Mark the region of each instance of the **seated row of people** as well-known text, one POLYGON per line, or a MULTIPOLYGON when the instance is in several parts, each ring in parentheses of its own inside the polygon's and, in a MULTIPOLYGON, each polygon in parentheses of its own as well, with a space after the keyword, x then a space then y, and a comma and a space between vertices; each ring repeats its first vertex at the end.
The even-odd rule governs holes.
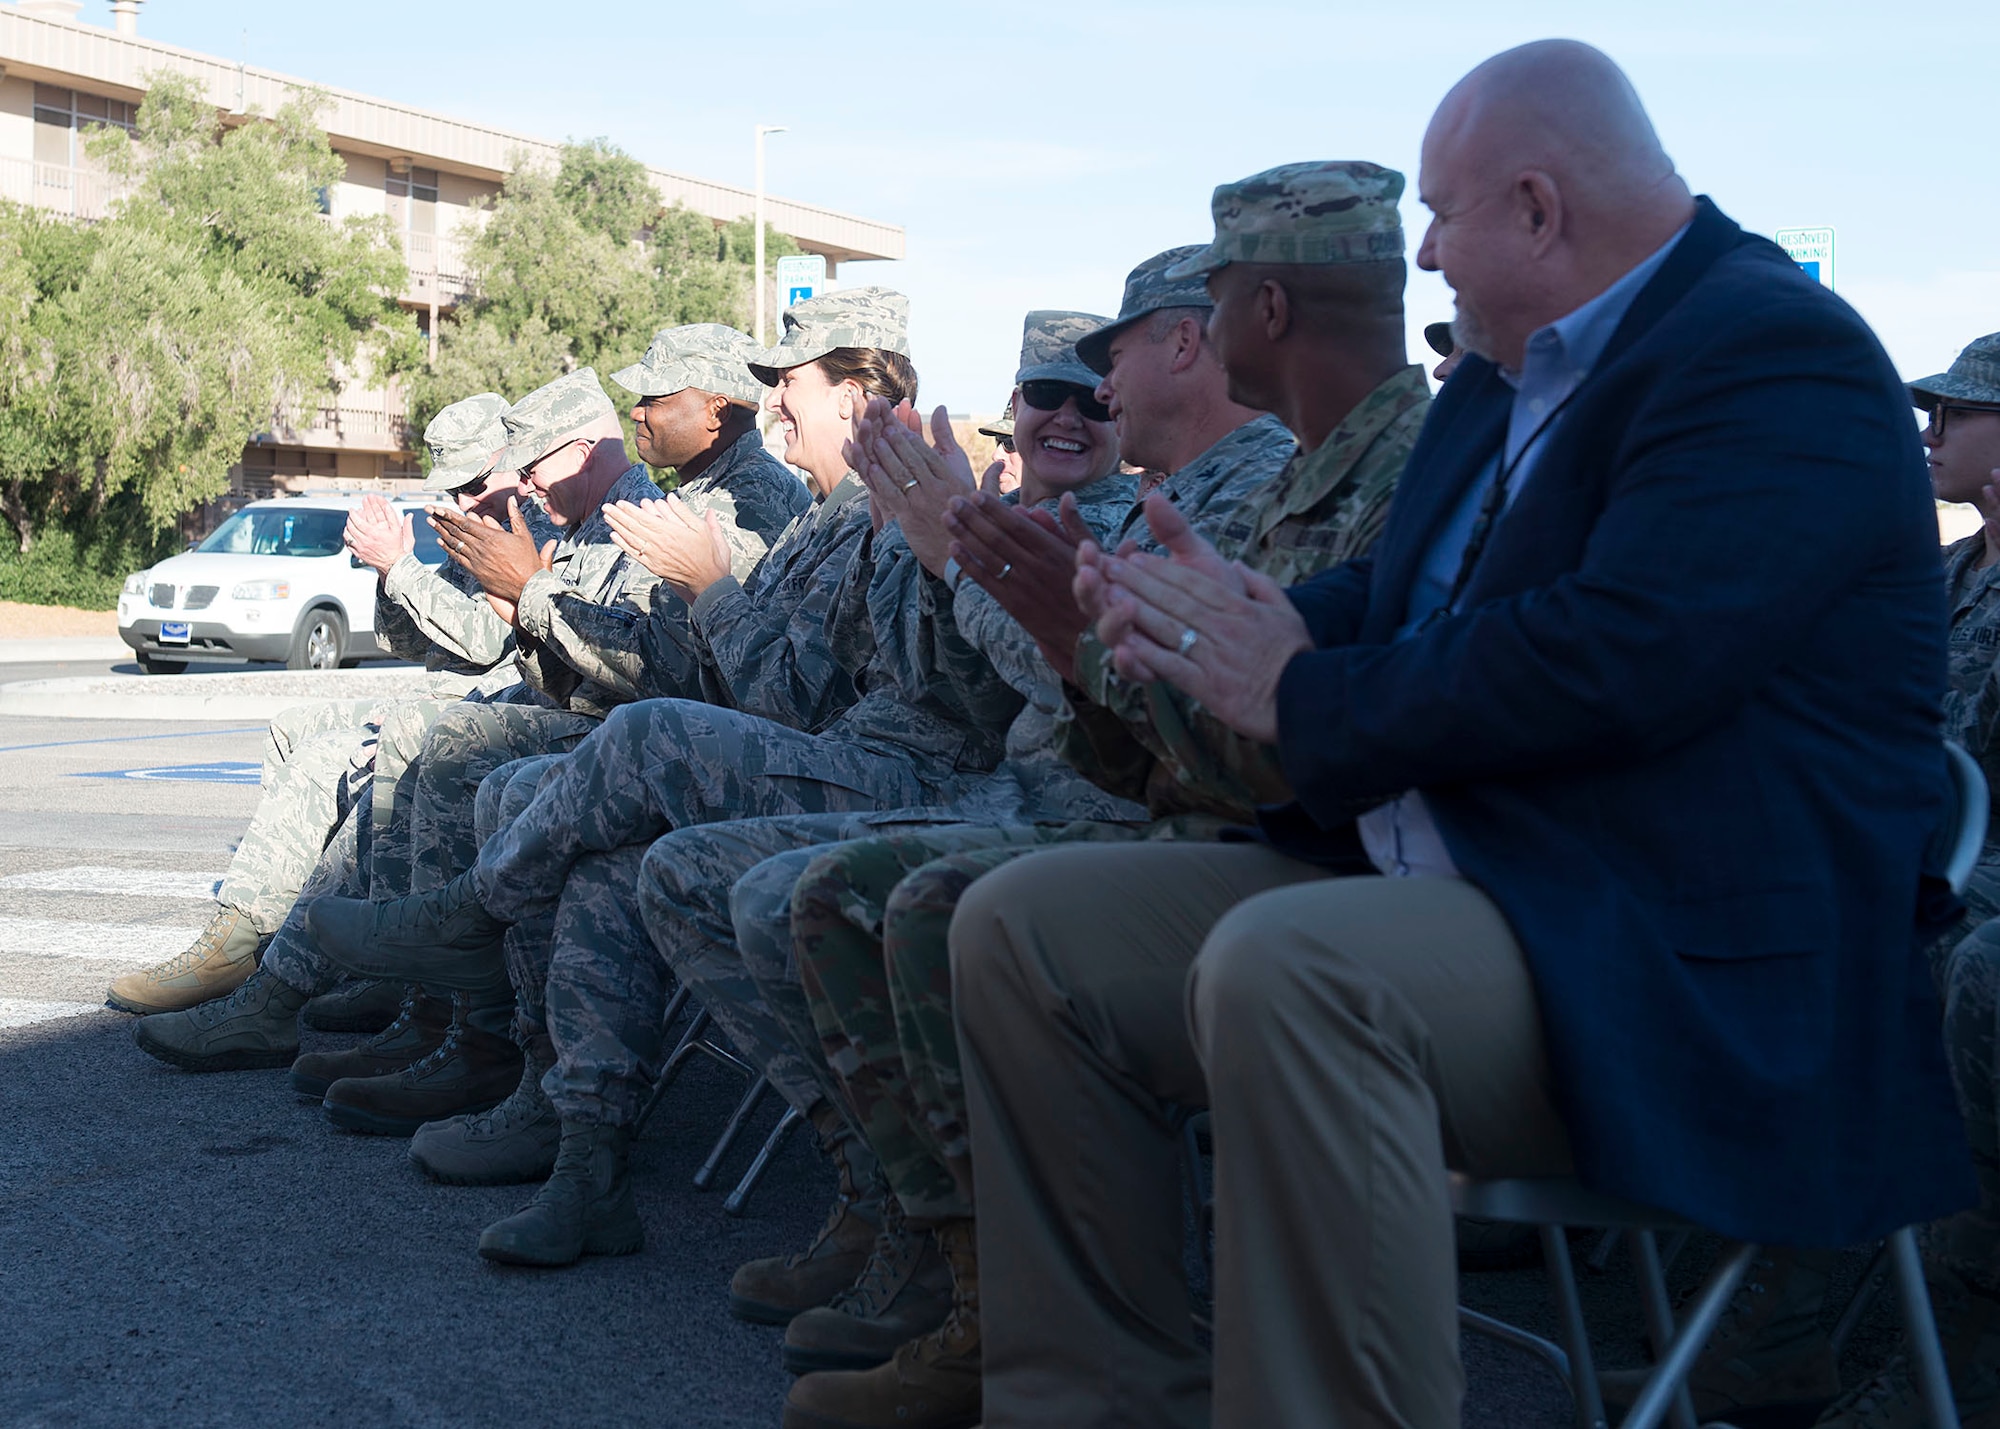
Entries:
MULTIPOLYGON (((264 802, 203 941, 115 998, 142 1011, 138 1044, 188 1070, 283 1065, 338 1125, 411 1136, 411 1160, 447 1184, 541 1183, 527 1206, 478 1234, 487 1260, 545 1267, 643 1247, 629 1158, 677 979, 820 1136, 840 1189, 812 1245, 737 1272, 730 1310, 784 1328, 788 1426, 1457 1423, 1460 1396, 1447 1173, 1568 1174, 1760 1243, 1833 1247, 1949 1213, 1932 1265, 1967 1415, 2000 1414, 2000 1246, 1991 1126, 1974 1132, 1984 1211, 1971 1211, 1961 1115, 1992 1111, 1994 967, 1980 885, 1956 938, 1925 851, 1944 809, 1941 724, 1988 755, 1991 644, 1958 641, 1947 706, 1935 530, 1902 388, 1861 321, 1680 181, 1623 74, 1587 46, 1548 41, 1488 60, 1450 92, 1426 133, 1420 196, 1434 216, 1416 257, 1456 289, 1455 369, 1435 402, 1404 347, 1403 175, 1366 161, 1292 163, 1216 189, 1213 238, 1138 263, 1115 316, 1030 312, 1010 409, 1018 491, 973 472, 941 411, 921 422, 902 295, 860 287, 799 304, 769 350, 723 328, 669 328, 618 382, 636 393, 640 457, 682 477, 670 498, 624 457, 613 408, 587 369, 507 405, 489 393, 446 410, 426 437, 462 508, 433 514, 453 568, 420 575, 382 511, 358 516, 350 540, 409 618, 403 647, 463 687, 274 724, 264 802), (1187 1312, 1177 1126, 1192 1107, 1213 1108, 1218 1216, 1213 1360, 1187 1312), (298 1058, 298 1015, 363 1022, 386 986, 400 1011, 359 1048, 298 1058), (759 399, 777 416, 795 478, 762 454, 752 419, 759 399), (1926 941, 1952 1010, 1941 1042, 1926 941)), ((1795 1396, 1804 1314, 1767 1318, 1696 1377, 1736 1408, 1795 1396)), ((1986 389, 1918 384, 1935 455, 2000 432, 2000 372, 1986 389)), ((1830 1408, 1827 1424, 1887 1424, 1895 1374, 1830 1408)), ((1954 637, 1986 590, 1984 549, 1953 559, 1954 637)))

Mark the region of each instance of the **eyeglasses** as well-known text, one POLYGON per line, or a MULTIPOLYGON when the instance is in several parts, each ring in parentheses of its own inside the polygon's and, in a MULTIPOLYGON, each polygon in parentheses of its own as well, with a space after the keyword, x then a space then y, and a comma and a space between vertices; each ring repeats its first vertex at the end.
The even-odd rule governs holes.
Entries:
POLYGON ((1010 455, 1015 453, 1016 449, 1015 441, 1012 436, 997 438, 997 444, 1000 451, 1010 455))
POLYGON ((531 480, 534 472, 541 464, 574 444, 575 438, 560 444, 529 463, 518 469, 516 474, 519 480, 524 482, 531 480))
POLYGON ((1942 441, 1945 435, 1948 415, 1951 411, 1975 413, 2000 414, 2000 405, 1961 403, 1938 400, 1930 410, 1926 432, 1933 440, 1942 441))
POLYGON ((1020 399, 1036 411, 1051 412, 1059 411, 1067 401, 1075 400, 1078 415, 1088 422, 1109 422, 1112 415, 1107 406, 1097 400, 1092 389, 1076 384, 1054 379, 1039 379, 1020 383, 1020 399))

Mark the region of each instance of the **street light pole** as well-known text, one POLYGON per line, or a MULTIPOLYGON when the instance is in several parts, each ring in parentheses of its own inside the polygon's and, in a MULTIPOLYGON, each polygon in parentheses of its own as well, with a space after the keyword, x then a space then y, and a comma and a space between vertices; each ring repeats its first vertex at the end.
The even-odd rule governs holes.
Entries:
POLYGON ((765 262, 765 139, 768 134, 786 132, 786 126, 756 125, 755 130, 754 276, 755 337, 760 346, 765 343, 766 305, 764 276, 765 262))

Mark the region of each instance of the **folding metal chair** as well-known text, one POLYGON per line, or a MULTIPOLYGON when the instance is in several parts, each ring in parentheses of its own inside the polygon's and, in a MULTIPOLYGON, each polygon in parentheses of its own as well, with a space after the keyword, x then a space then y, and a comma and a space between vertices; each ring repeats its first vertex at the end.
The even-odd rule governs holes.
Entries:
MULTIPOLYGON (((683 1010, 693 1006, 693 1015, 676 1042, 642 1108, 634 1136, 642 1135, 652 1116, 691 1057, 699 1053, 745 1076, 747 1085, 744 1094, 692 1181, 696 1188, 705 1190, 714 1184, 722 1162, 771 1087, 761 1071, 710 1031, 714 1023, 706 1010, 691 1002, 689 990, 684 984, 676 989, 663 1017, 663 1030, 670 1031, 683 1010)), ((723 1203, 725 1214, 740 1215, 781 1144, 805 1117, 789 1105, 723 1203)))
MULTIPOLYGON (((1694 1429, 1695 1417, 1685 1382, 1760 1247, 1752 1244, 1728 1245, 1676 1329, 1655 1236, 1661 1232, 1684 1234, 1696 1229, 1681 1218, 1590 1190, 1570 1178, 1481 1179, 1454 1173, 1450 1182, 1455 1213, 1538 1227, 1559 1324, 1561 1344, 1460 1306, 1464 1328, 1536 1354, 1556 1371, 1572 1393, 1579 1429, 1603 1429, 1606 1420, 1564 1227, 1586 1227, 1623 1235, 1632 1251, 1656 1362, 1642 1390, 1622 1422, 1621 1429, 1652 1429, 1670 1419, 1677 1429, 1694 1429)), ((1912 1226, 1891 1234, 1877 1258, 1898 1290, 1917 1386, 1934 1429, 1960 1429, 1912 1226)), ((1959 746, 1945 742, 1951 777, 1950 807, 1933 850, 1955 893, 1962 890, 1983 845, 1988 817, 1988 791, 1979 767, 1959 746)), ((1844 1341, 1866 1304, 1850 1304, 1838 1332, 1844 1341)))

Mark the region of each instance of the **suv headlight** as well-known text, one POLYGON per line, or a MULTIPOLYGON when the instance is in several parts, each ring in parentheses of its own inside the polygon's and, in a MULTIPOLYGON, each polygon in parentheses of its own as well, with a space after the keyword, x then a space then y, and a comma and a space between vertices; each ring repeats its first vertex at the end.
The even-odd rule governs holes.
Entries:
POLYGON ((138 572, 127 577, 122 588, 122 594, 128 596, 136 596, 142 594, 145 588, 144 572, 138 572))
POLYGON ((271 601, 288 599, 290 594, 288 581, 266 580, 242 583, 234 587, 231 593, 232 599, 240 601, 271 601))

